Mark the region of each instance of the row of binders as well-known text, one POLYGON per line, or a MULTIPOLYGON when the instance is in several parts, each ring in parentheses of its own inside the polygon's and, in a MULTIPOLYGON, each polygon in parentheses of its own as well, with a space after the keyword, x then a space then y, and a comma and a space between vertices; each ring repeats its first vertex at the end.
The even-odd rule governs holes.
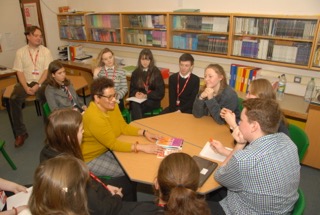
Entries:
POLYGON ((237 64, 231 64, 230 72, 230 76, 229 85, 235 89, 237 91, 247 93, 248 91, 249 86, 252 80, 256 79, 258 72, 261 68, 256 67, 248 66, 237 64))

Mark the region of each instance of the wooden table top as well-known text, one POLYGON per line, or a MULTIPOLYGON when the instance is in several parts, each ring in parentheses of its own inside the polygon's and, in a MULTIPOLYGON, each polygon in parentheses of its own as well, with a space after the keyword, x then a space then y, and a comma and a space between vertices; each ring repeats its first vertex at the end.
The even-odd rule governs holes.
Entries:
MULTIPOLYGON (((153 133, 163 136, 180 137, 184 139, 184 143, 181 151, 192 156, 194 155, 198 155, 205 144, 209 139, 211 137, 220 141, 228 147, 233 147, 233 139, 230 133, 229 128, 225 125, 218 125, 212 118, 207 116, 200 118, 195 118, 192 114, 176 113, 171 113, 138 120, 131 123, 133 125, 140 128, 145 129, 153 133)), ((114 152, 116 157, 131 180, 137 182, 148 184, 153 184, 159 166, 162 159, 153 154, 148 154, 140 152, 136 153, 114 152)), ((208 193, 219 188, 221 186, 214 180, 213 173, 198 191, 199 193, 204 194, 208 193)), ((133 143, 137 141, 141 144, 149 142, 144 137, 128 136, 121 135, 118 139, 133 143)), ((219 164, 221 162, 215 161, 219 164)))

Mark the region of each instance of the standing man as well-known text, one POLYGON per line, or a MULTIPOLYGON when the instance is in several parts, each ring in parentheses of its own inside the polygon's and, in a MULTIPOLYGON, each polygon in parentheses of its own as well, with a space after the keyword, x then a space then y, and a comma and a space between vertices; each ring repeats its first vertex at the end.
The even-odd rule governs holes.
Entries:
POLYGON ((193 74, 192 72, 194 65, 194 59, 192 55, 187 53, 185 53, 180 56, 179 61, 179 65, 180 71, 174 74, 169 77, 169 107, 165 108, 161 113, 169 113, 178 111, 179 112, 192 114, 192 110, 194 101, 198 93, 199 89, 200 81, 199 77, 193 74))
MULTIPOLYGON (((226 197, 219 202, 225 214, 289 214, 293 209, 295 203, 299 196, 297 191, 300 179, 300 167, 297 147, 287 135, 281 132, 277 133, 282 113, 278 103, 272 99, 265 99, 253 98, 243 102, 244 109, 241 114, 240 125, 235 128, 233 135, 237 142, 233 150, 215 173, 215 180, 228 189, 226 197), (245 148, 246 142, 250 143, 245 148)), ((220 153, 225 154, 221 143, 217 141, 212 141, 211 145, 214 150, 220 153)))
POLYGON ((28 138, 28 135, 25 124, 23 123, 22 106, 25 100, 28 95, 36 95, 39 100, 41 105, 44 100, 44 91, 45 87, 43 84, 47 77, 47 71, 49 63, 53 60, 50 50, 42 45, 42 32, 40 28, 36 26, 31 26, 27 28, 25 33, 28 43, 27 45, 19 49, 16 53, 13 69, 17 72, 18 82, 15 86, 12 94, 10 98, 10 104, 13 123, 13 127, 15 135, 15 147, 19 147, 23 145, 25 140, 28 138))

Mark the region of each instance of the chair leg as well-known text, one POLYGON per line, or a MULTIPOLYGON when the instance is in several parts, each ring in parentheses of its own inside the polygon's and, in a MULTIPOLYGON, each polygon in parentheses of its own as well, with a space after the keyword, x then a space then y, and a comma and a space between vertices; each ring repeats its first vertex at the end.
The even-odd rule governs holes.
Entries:
POLYGON ((34 101, 35 105, 37 114, 37 116, 41 116, 42 115, 41 112, 40 102, 37 100, 34 101))
POLYGON ((1 148, 1 151, 3 155, 13 170, 16 170, 17 168, 16 166, 7 153, 4 148, 4 143, 5 145, 4 141, 1 148))

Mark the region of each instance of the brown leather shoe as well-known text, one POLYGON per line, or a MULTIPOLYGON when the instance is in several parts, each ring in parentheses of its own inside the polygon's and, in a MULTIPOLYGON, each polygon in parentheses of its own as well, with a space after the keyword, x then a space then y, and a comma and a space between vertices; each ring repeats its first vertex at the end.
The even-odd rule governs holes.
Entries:
POLYGON ((15 142, 15 147, 17 148, 22 146, 27 138, 28 138, 28 133, 25 133, 25 134, 17 136, 15 142))

